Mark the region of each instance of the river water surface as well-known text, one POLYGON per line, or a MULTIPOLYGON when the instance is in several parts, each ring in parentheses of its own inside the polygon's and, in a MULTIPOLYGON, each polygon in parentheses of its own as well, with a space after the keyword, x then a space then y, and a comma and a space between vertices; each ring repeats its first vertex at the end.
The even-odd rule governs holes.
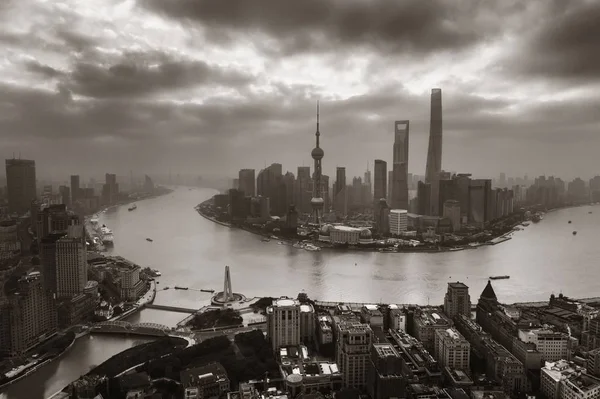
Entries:
MULTIPOLYGON (((217 192, 210 189, 178 188, 171 194, 139 202, 136 211, 128 211, 126 206, 115 208, 102 214, 100 220, 113 230, 116 242, 110 252, 142 265, 158 269, 162 272, 159 288, 171 287, 158 292, 155 303, 197 309, 210 301, 210 294, 198 291, 202 289, 222 290, 225 264, 230 266, 233 290, 249 296, 294 296, 305 291, 311 298, 329 301, 442 304, 448 281, 462 281, 470 287, 471 301, 476 302, 490 275, 510 275, 510 279, 493 281, 499 300, 506 303, 547 300, 550 294, 562 292, 566 295, 582 298, 600 296, 600 246, 597 239, 600 235, 600 207, 589 206, 565 209, 547 214, 542 221, 515 233, 512 240, 497 245, 456 252, 436 253, 400 253, 350 252, 327 250, 312 252, 278 244, 276 240, 261 242, 260 237, 241 230, 227 228, 204 219, 192 208, 217 192), (173 289, 174 286, 189 287, 187 291, 173 289)), ((90 340, 83 337, 64 357, 9 388, 0 398, 42 398, 55 392, 108 357, 133 345, 133 340, 116 337, 96 336, 90 340)), ((147 309, 129 318, 130 322, 153 322, 172 326, 185 317, 183 313, 147 309)))

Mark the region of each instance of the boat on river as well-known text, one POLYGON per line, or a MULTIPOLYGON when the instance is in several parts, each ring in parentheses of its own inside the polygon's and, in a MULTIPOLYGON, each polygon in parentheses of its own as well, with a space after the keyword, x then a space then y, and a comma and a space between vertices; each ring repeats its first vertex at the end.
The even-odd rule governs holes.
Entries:
POLYGON ((128 208, 128 211, 132 211, 136 209, 137 209, 137 205, 135 204, 132 205, 132 206, 128 208))
POLYGON ((145 239, 149 242, 153 242, 153 239, 149 238, 147 238, 145 239))

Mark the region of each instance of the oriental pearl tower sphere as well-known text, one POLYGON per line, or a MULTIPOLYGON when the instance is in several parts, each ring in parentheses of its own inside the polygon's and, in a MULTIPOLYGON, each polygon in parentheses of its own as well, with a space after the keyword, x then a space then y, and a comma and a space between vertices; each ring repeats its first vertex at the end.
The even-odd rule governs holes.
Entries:
POLYGON ((316 135, 316 147, 312 150, 311 155, 314 161, 313 188, 313 196, 311 200, 312 214, 312 222, 318 226, 321 222, 321 218, 324 206, 324 202, 321 191, 321 176, 322 172, 321 165, 321 161, 324 155, 324 151, 319 145, 320 132, 319 129, 319 102, 317 102, 317 123, 315 137, 316 135))

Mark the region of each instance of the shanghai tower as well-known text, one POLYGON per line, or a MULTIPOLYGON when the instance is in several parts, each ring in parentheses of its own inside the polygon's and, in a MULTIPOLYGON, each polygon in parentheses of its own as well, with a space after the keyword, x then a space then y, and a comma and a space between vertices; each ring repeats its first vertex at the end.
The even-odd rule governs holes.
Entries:
POLYGON ((430 134, 429 137, 429 143, 427 157, 425 182, 431 184, 431 202, 432 208, 430 214, 436 216, 439 214, 439 209, 437 209, 439 193, 439 176, 442 169, 442 91, 438 88, 434 88, 431 92, 430 134))

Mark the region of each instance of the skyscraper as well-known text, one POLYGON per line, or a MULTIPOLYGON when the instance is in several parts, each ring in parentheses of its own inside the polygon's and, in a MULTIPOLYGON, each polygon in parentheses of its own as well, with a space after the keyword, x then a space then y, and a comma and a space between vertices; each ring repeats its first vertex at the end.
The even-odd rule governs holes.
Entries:
POLYGON ((318 225, 320 223, 324 205, 324 201, 322 197, 321 188, 322 190, 321 181, 321 176, 322 172, 321 165, 321 161, 324 155, 324 151, 320 148, 319 143, 320 134, 319 127, 319 104, 317 101, 316 134, 316 147, 312 150, 311 155, 314 161, 313 190, 313 198, 311 199, 312 215, 312 222, 318 225))
POLYGON ((102 188, 102 193, 103 203, 106 205, 110 205, 115 203, 117 199, 117 196, 119 192, 119 186, 116 178, 116 174, 112 174, 106 173, 105 176, 105 183, 102 188))
POLYGON ((80 190, 80 179, 79 175, 72 175, 70 176, 71 188, 71 200, 72 204, 75 204, 79 198, 80 190))
POLYGON ((441 89, 437 88, 431 90, 430 132, 427 158, 425 182, 431 184, 431 202, 434 216, 439 215, 438 186, 439 173, 442 171, 442 94, 441 89))
POLYGON ((255 170, 253 169, 241 169, 239 172, 239 190, 243 191, 245 196, 256 197, 255 182, 256 184, 255 170))
POLYGON ((377 204, 381 198, 387 198, 387 164, 384 160, 377 159, 374 163, 374 202, 377 204))
POLYGON ((36 174, 35 161, 31 160, 17 159, 12 158, 5 161, 6 169, 8 204, 8 208, 11 213, 15 212, 21 214, 30 209, 31 203, 36 197, 36 174))
POLYGON ((470 318, 471 316, 471 305, 468 287, 464 283, 458 282, 450 282, 448 286, 444 301, 444 311, 448 317, 453 319, 459 315, 464 315, 470 318))
POLYGON ((393 168, 392 173, 393 179, 391 205, 391 209, 408 209, 408 171, 409 149, 409 120, 395 121, 395 137, 393 147, 393 168))
POLYGON ((87 254, 85 240, 85 235, 83 225, 68 226, 68 234, 56 242, 56 269, 57 297, 72 297, 83 293, 85 287, 87 282, 87 254))
POLYGON ((336 180, 334 184, 334 209, 337 215, 342 217, 347 215, 347 193, 346 180, 345 167, 336 167, 336 180))

